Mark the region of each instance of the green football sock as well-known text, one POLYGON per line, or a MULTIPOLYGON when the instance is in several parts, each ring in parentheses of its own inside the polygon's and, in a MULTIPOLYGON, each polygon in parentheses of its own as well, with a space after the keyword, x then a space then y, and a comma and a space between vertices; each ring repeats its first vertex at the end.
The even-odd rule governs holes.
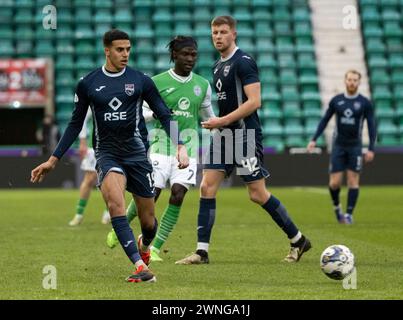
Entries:
POLYGON ((161 249, 161 248, 168 238, 169 235, 173 229, 177 222, 179 215, 181 207, 170 204, 169 204, 167 208, 165 210, 161 218, 160 223, 157 234, 155 240, 153 244, 153 247, 159 250, 161 249))
POLYGON ((84 211, 88 201, 87 199, 79 199, 79 201, 77 203, 76 210, 76 214, 83 215, 84 213, 84 211))
POLYGON ((126 211, 127 219, 129 223, 130 224, 133 219, 137 216, 137 208, 134 200, 132 199, 126 211))

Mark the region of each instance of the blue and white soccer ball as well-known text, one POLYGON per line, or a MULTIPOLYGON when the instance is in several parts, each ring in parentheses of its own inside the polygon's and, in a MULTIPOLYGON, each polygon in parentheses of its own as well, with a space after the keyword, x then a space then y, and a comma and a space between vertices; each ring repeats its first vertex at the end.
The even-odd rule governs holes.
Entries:
POLYGON ((353 272, 354 268, 354 256, 350 249, 343 245, 332 245, 325 249, 322 254, 320 258, 320 266, 325 275, 332 279, 337 280, 341 280, 345 278, 353 272))

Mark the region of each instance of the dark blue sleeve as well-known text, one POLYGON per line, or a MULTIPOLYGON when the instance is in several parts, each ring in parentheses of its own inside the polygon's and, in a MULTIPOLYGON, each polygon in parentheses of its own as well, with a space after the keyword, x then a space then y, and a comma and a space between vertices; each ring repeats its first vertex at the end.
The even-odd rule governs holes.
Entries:
POLYGON ((260 82, 257 66, 255 62, 251 57, 245 55, 240 58, 239 58, 237 70, 237 74, 243 86, 254 83, 260 82))
POLYGON ((374 148, 377 134, 376 127, 374 112, 372 104, 368 101, 367 105, 366 106, 366 117, 368 126, 369 142, 369 150, 374 152, 374 148))
POLYGON ((69 148, 73 143, 78 136, 82 128, 87 112, 89 104, 88 96, 85 84, 83 80, 80 80, 77 86, 74 98, 75 107, 72 114, 72 117, 61 139, 52 154, 60 160, 64 154, 69 148))
POLYGON ((183 144, 179 137, 179 130, 178 126, 177 121, 172 120, 171 112, 161 97, 152 79, 145 75, 144 76, 143 99, 146 101, 150 108, 156 116, 165 131, 175 145, 183 144))
POLYGON ((328 123, 335 111, 334 106, 334 99, 332 99, 329 104, 329 106, 325 114, 322 118, 319 123, 316 131, 312 139, 314 141, 316 141, 323 132, 325 129, 328 123))

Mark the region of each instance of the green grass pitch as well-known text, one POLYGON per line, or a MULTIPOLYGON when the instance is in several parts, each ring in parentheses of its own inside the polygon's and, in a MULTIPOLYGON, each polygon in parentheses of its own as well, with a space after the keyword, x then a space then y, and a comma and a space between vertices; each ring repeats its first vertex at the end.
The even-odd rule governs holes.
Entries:
MULTIPOLYGON (((311 240, 313 247, 298 264, 291 265, 281 261, 288 251, 289 244, 285 236, 263 210, 249 201, 246 190, 242 188, 220 190, 217 202, 216 222, 213 230, 209 265, 176 266, 175 261, 194 251, 196 243, 196 227, 198 204, 198 190, 191 190, 184 203, 178 225, 165 245, 164 262, 151 265, 159 280, 153 284, 134 284, 123 281, 133 270, 121 247, 110 250, 105 243, 106 235, 111 227, 100 224, 103 207, 100 192, 94 191, 88 205, 83 224, 75 229, 66 225, 73 216, 78 194, 78 190, 0 190, 0 228, 1 234, 0 257, 0 299, 255 299, 403 299, 403 250, 403 187, 386 187, 362 187, 355 215, 355 224, 351 226, 337 225, 326 188, 271 188, 272 192, 284 203, 295 222, 311 240), (331 244, 344 244, 352 250, 356 257, 357 275, 357 290, 344 290, 341 282, 328 279, 319 269, 319 258, 322 251, 331 244), (57 289, 43 289, 43 268, 48 265, 56 266, 57 273, 57 289)), ((168 192, 163 193, 157 204, 157 218, 167 204, 168 192)), ((138 220, 132 223, 135 234, 139 233, 138 220)), ((346 189, 342 190, 343 207, 345 207, 346 189)))

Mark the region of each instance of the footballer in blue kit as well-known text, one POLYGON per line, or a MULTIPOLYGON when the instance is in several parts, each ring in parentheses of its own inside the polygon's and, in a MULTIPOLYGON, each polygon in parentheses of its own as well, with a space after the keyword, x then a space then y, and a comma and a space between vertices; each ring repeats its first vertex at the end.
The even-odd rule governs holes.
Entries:
POLYGON ((257 67, 255 62, 251 57, 236 46, 236 21, 230 16, 218 16, 211 22, 212 39, 214 45, 221 57, 213 66, 213 86, 216 92, 219 111, 219 116, 202 122, 202 127, 213 131, 210 148, 204 163, 203 177, 200 187, 200 198, 197 233, 198 241, 195 253, 175 262, 181 265, 202 264, 209 263, 208 251, 216 210, 216 196, 221 183, 236 167, 236 173, 241 176, 247 187, 250 200, 260 205, 271 217, 287 236, 290 242, 290 249, 288 255, 283 259, 287 262, 294 263, 299 261, 303 254, 311 248, 311 243, 300 231, 293 222, 283 204, 266 189, 265 180, 269 175, 263 164, 262 132, 257 110, 261 105, 261 90, 257 67))
POLYGON ((71 120, 50 159, 31 171, 31 182, 41 182, 46 174, 52 170, 77 137, 82 127, 88 108, 92 110, 94 124, 93 145, 97 162, 96 168, 101 191, 111 216, 111 222, 121 245, 126 254, 136 268, 135 272, 126 279, 129 282, 153 282, 157 279, 148 267, 150 256, 149 246, 155 236, 158 224, 154 214, 154 186, 151 165, 147 157, 147 131, 142 113, 143 100, 147 102, 174 144, 178 145, 177 156, 180 168, 188 167, 188 158, 186 149, 179 140, 179 134, 176 122, 172 121, 170 111, 163 101, 154 83, 148 76, 127 66, 131 47, 129 37, 125 32, 114 29, 105 33, 103 38, 106 61, 105 65, 84 76, 78 83, 74 99, 75 106, 71 120), (137 244, 125 214, 125 190, 131 192, 137 204, 142 233, 139 237, 137 244))
POLYGON ((369 100, 358 92, 358 87, 360 83, 361 75, 357 70, 349 70, 345 75, 346 93, 336 95, 331 100, 325 114, 319 123, 316 131, 312 139, 308 145, 308 151, 312 151, 316 145, 316 141, 323 132, 332 116, 336 115, 336 127, 333 136, 332 150, 330 158, 329 171, 330 175, 329 190, 334 206, 336 217, 339 223, 351 224, 353 222, 352 215, 358 198, 359 190, 359 176, 364 162, 371 162, 374 157, 374 149, 376 137, 376 129, 373 106, 369 100), (348 189, 347 212, 344 214, 341 207, 339 196, 344 171, 347 171, 347 181, 348 189), (363 155, 362 148, 362 131, 366 119, 368 127, 369 141, 368 151, 363 155))

